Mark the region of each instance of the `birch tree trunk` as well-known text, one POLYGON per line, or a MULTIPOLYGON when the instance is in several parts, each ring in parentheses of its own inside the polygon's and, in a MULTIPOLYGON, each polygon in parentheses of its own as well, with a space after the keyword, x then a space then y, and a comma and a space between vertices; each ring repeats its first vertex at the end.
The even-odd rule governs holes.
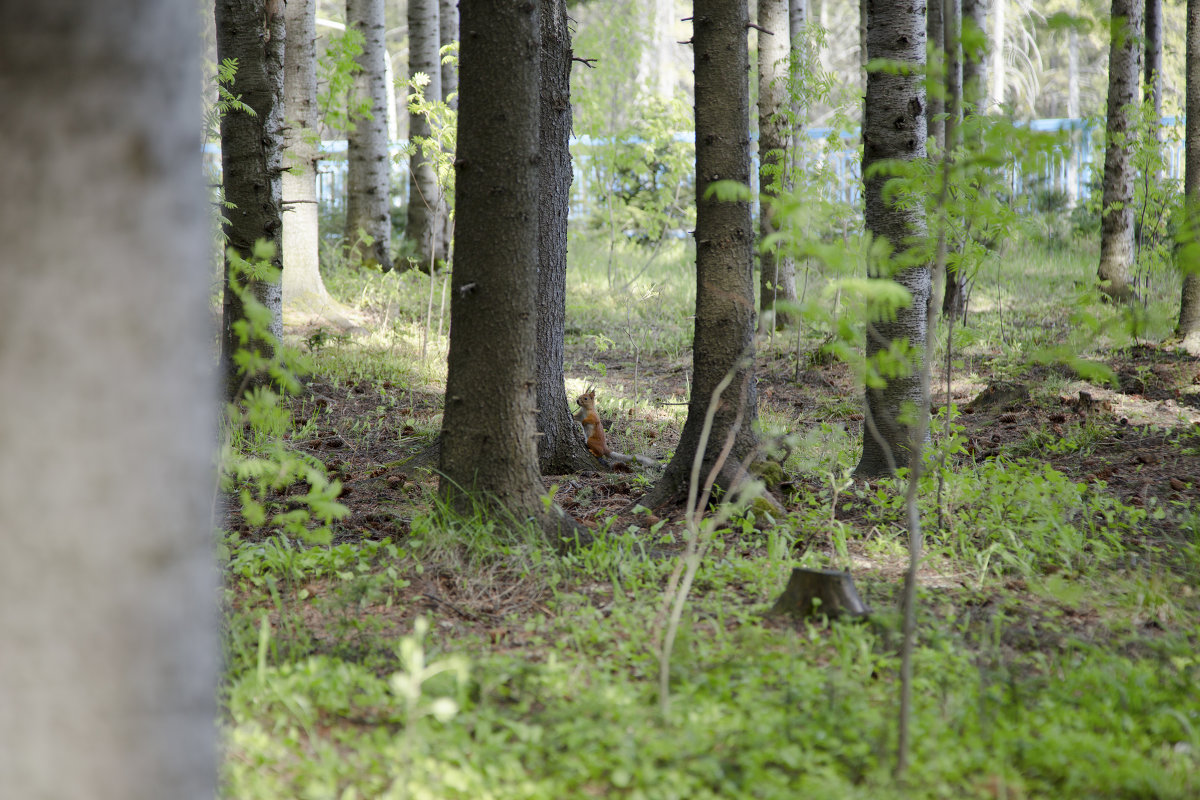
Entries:
POLYGON ((537 287, 539 184, 539 77, 540 3, 523 0, 461 0, 460 120, 456 166, 456 264, 452 273, 451 330, 441 448, 441 492, 459 507, 468 508, 475 502, 501 506, 519 520, 539 513, 542 490, 537 467, 537 317, 535 310, 537 287))
POLYGON ((192 4, 129 0, 102 3, 47 0, 33 4, 0 3, 1 100, 0 149, 5 155, 5 190, 0 196, 0 430, 0 525, 6 549, 0 568, 0 797, 62 800, 211 800, 216 794, 217 578, 213 563, 209 508, 217 385, 212 370, 209 209, 199 158, 199 20, 192 4))
MULTIPOLYGON (((459 40, 459 17, 457 0, 440 0, 439 19, 441 47, 445 47, 459 40)), ((442 200, 439 215, 440 230, 438 234, 440 246, 438 258, 449 265, 451 258, 451 247, 453 240, 453 222, 450 212, 450 199, 443 191, 440 195, 442 200)), ((457 61, 441 63, 441 97, 451 109, 457 110, 458 72, 457 61)))
POLYGON ((300 323, 316 319, 346 331, 356 328, 343 309, 327 292, 319 268, 319 221, 316 186, 316 175, 320 144, 316 84, 316 0, 289 0, 285 7, 284 104, 285 125, 283 129, 284 171, 281 177, 282 204, 282 300, 285 313, 300 323))
POLYGON ((1135 254, 1134 244, 1135 238, 1133 205, 1135 170, 1132 159, 1136 135, 1134 107, 1140 74, 1139 61, 1143 0, 1113 0, 1107 107, 1106 141, 1101 226, 1101 250, 1098 274, 1102 290, 1115 300, 1128 301, 1135 296, 1129 280, 1135 254))
MULTIPOLYGON (((443 204, 434 169, 428 156, 418 148, 410 157, 410 183, 407 213, 406 237, 414 247, 418 268, 429 271, 433 265, 433 260, 443 252, 440 240, 440 214, 443 204)), ((409 74, 425 73, 431 79, 424 89, 427 99, 433 100, 442 98, 439 48, 441 39, 439 19, 439 0, 408 0, 409 51, 409 74)), ((410 112, 409 122, 410 140, 431 136, 431 128, 426 117, 410 112)))
MULTIPOLYGON (((884 198, 885 176, 871 174, 872 165, 888 159, 918 160, 926 158, 925 95, 921 73, 926 52, 924 13, 919 6, 892 3, 887 0, 869 0, 868 57, 912 64, 912 74, 892 74, 882 71, 868 72, 864 114, 864 147, 863 164, 866 228, 872 237, 887 239, 898 254, 905 249, 910 238, 926 234, 925 214, 918 203, 904 208, 884 198)), ((867 388, 865 400, 866 420, 862 457, 854 473, 859 477, 876 477, 893 473, 897 465, 908 465, 911 451, 910 428, 899 419, 906 406, 915 407, 921 415, 929 412, 923 406, 919 363, 904 377, 891 377, 883 388, 867 388)), ((884 265, 868 265, 873 277, 895 280, 911 293, 912 303, 890 318, 867 320, 866 356, 869 360, 895 343, 904 340, 922 359, 931 291, 931 272, 928 264, 908 267, 894 275, 884 265)))
POLYGON ((569 195, 573 174, 569 142, 572 118, 570 99, 571 45, 565 0, 543 0, 541 21, 539 182, 540 190, 538 234, 537 305, 538 309, 537 358, 538 457, 540 472, 544 475, 556 475, 596 468, 597 462, 587 450, 581 427, 572 416, 564 382, 564 353, 567 235, 569 195))
MULTIPOLYGON (((235 207, 222 211, 227 221, 222 227, 228 246, 248 260, 257 241, 264 240, 275 246, 274 266, 282 269, 282 248, 283 92, 285 27, 283 4, 275 0, 216 0, 217 60, 237 59, 238 66, 231 91, 255 112, 230 111, 221 118, 220 126, 224 199, 235 207)), ((226 258, 222 332, 222 373, 227 397, 233 397, 245 383, 231 359, 239 344, 232 325, 246 316, 237 294, 228 290, 231 268, 226 258)), ((247 281, 247 286, 272 315, 271 332, 277 339, 282 337, 282 288, 279 282, 247 281)), ((269 342, 256 342, 259 350, 270 350, 269 342)))
MULTIPOLYGON (((788 127, 786 117, 788 55, 790 48, 788 0, 758 0, 758 25, 766 31, 758 31, 758 89, 759 133, 760 241, 764 241, 778 230, 773 202, 778 197, 783 186, 788 127)), ((769 251, 760 251, 760 304, 762 325, 779 328, 791 323, 791 314, 774 310, 778 301, 795 302, 797 298, 794 261, 774 248, 769 251)))
POLYGON ((755 316, 751 211, 748 202, 723 202, 707 195, 708 187, 717 180, 731 180, 750 186, 748 51, 747 39, 748 13, 746 3, 723 0, 695 0, 693 18, 693 50, 695 62, 695 106, 697 195, 696 256, 697 295, 693 356, 694 379, 687 417, 678 447, 660 480, 640 503, 652 509, 685 497, 692 466, 697 456, 705 417, 718 384, 731 372, 733 378, 720 401, 703 457, 701 476, 708 476, 728 436, 734 435, 734 445, 716 483, 729 490, 742 478, 736 466, 756 448, 757 397, 753 369, 755 316))
POLYGON ((1200 355, 1200 0, 1187 0, 1186 13, 1185 71, 1186 75, 1185 172, 1185 201, 1188 211, 1185 217, 1189 224, 1185 227, 1183 247, 1177 250, 1183 259, 1184 278, 1177 334, 1182 338, 1184 347, 1194 355, 1200 355))
POLYGON ((1007 67, 1005 58, 1007 31, 1007 0, 991 0, 993 7, 991 39, 991 86, 989 102, 998 105, 1003 105, 1005 98, 1007 75, 1007 67))
POLYGON ((347 138, 347 192, 345 238, 349 259, 387 271, 392 268, 390 253, 391 226, 390 203, 391 162, 387 136, 387 115, 389 88, 386 76, 386 61, 384 0, 346 0, 347 27, 358 31, 364 36, 363 51, 356 59, 361 69, 356 75, 352 96, 370 99, 370 116, 357 116, 347 138))

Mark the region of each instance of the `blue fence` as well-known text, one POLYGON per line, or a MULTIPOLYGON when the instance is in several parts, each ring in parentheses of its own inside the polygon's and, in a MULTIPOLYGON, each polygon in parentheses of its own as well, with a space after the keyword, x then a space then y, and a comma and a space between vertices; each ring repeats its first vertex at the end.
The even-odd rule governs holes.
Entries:
MULTIPOLYGON (((1034 166, 1009 173, 1010 183, 1014 198, 1032 189, 1062 193, 1071 207, 1087 199, 1097 150, 1095 144, 1104 132, 1083 119, 1040 119, 1028 123, 1031 130, 1043 132, 1067 131, 1072 133, 1062 144, 1037 157, 1034 166)), ((830 137, 829 129, 808 129, 804 158, 822 160, 824 168, 834 176, 834 196, 841 201, 854 202, 858 197, 861 178, 857 131, 840 134, 845 147, 832 149, 817 145, 830 137)), ((345 140, 322 142, 317 185, 318 202, 323 213, 338 213, 344 208, 347 165, 345 140)), ((585 212, 590 191, 587 164, 588 152, 600 143, 585 137, 571 139, 575 176, 572 190, 571 217, 578 217, 585 212)), ((391 145, 393 172, 393 201, 398 208, 406 204, 409 187, 408 160, 399 156, 404 146, 403 141, 391 145)), ((1184 150, 1181 136, 1168 137, 1165 152, 1165 179, 1181 181, 1184 171, 1184 150)), ((219 147, 209 143, 204 150, 205 162, 215 175, 220 171, 219 147)), ((680 133, 676 139, 681 142, 694 142, 694 133, 680 133)), ((1168 118, 1163 121, 1165 127, 1182 126, 1182 120, 1168 118)))

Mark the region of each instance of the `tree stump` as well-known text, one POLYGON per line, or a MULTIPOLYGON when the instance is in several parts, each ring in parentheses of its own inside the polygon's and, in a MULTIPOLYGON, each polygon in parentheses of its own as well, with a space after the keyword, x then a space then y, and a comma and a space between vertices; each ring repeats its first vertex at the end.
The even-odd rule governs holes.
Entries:
POLYGON ((866 617, 870 611, 860 597, 849 572, 794 568, 786 588, 770 610, 768 616, 785 615, 802 619, 819 614, 834 619, 841 616, 854 617, 866 617))

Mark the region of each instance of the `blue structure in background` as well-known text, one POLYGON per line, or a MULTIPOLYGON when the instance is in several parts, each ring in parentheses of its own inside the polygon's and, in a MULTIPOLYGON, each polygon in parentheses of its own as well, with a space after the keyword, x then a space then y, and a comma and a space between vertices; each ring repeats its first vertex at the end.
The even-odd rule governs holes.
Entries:
MULTIPOLYGON (((1098 125, 1079 119, 1039 119, 1027 123, 1031 130, 1042 132, 1074 131, 1079 134, 1038 159, 1041 163, 1033 170, 1015 171, 1009 177, 1014 198, 1032 188, 1061 193, 1070 208, 1088 199, 1096 150, 1093 144, 1098 125)), ((844 202, 855 203, 859 196, 861 160, 858 131, 842 132, 839 136, 846 147, 831 150, 814 146, 831 137, 831 129, 806 129, 807 138, 813 145, 804 157, 820 159, 836 178, 835 198, 844 202)), ((345 140, 321 142, 322 159, 318 163, 317 195, 322 214, 339 213, 344 206, 347 168, 345 140)), ((572 188, 571 217, 584 214, 589 188, 587 162, 589 150, 607 143, 587 137, 572 137, 571 144, 575 174, 572 188)), ((393 202, 400 208, 406 204, 409 185, 408 159, 399 157, 405 142, 391 144, 393 171, 393 202)), ((1178 138, 1167 144, 1165 179, 1182 180, 1184 165, 1183 143, 1178 138)), ((220 170, 219 145, 206 144, 204 148, 205 162, 215 176, 220 170)), ((689 132, 676 135, 678 142, 694 143, 694 133, 689 132)), ((1164 128, 1182 125, 1182 121, 1172 117, 1163 119, 1164 128)), ((751 174, 757 176, 756 167, 751 174)))

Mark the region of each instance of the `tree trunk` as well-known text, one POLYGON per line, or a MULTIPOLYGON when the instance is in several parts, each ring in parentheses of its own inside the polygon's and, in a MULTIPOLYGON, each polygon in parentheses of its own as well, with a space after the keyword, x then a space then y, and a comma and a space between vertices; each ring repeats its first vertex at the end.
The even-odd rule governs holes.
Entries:
POLYGON ((537 301, 538 312, 537 353, 538 462, 542 475, 555 475, 596 468, 597 463, 587 450, 580 425, 573 419, 564 383, 564 347, 567 234, 569 193, 573 175, 571 157, 568 147, 572 117, 570 101, 571 46, 565 0, 543 0, 541 24, 539 180, 540 184, 537 301))
MULTIPOLYGON (((760 212, 760 236, 762 241, 777 231, 774 202, 783 186, 788 125, 786 115, 788 54, 790 49, 789 34, 789 11, 787 0, 758 0, 758 25, 770 33, 758 31, 759 184, 761 193, 760 212)), ((773 325, 777 328, 791 323, 792 315, 774 310, 778 301, 793 302, 797 300, 794 261, 775 248, 768 251, 760 251, 760 305, 763 326, 773 325)))
MULTIPOLYGON (((440 240, 442 230, 440 222, 443 203, 432 162, 419 147, 410 157, 409 202, 407 212, 406 237, 413 246, 418 268, 430 271, 434 258, 443 252, 440 240)), ((426 99, 433 100, 441 99, 441 86, 439 0, 408 0, 409 51, 409 74, 425 73, 431 79, 425 88, 426 99)), ((410 112, 409 123, 410 141, 416 142, 419 138, 432 136, 431 128, 427 117, 410 112)))
MULTIPOLYGON (((917 160, 926 158, 925 140, 924 91, 921 73, 925 55, 925 19, 920 6, 869 0, 868 57, 913 65, 912 74, 892 74, 882 71, 869 72, 864 113, 864 149, 863 164, 866 230, 875 238, 886 238, 899 254, 911 238, 925 235, 924 211, 917 204, 904 208, 885 199, 883 189, 888 177, 870 174, 873 164, 890 159, 917 160)), ((884 388, 866 390, 866 425, 862 456, 855 475, 869 478, 892 473, 897 465, 909 464, 911 445, 909 427, 899 420, 906 406, 912 406, 924 415, 919 364, 906 377, 890 378, 884 388)), ((926 336, 927 311, 931 292, 931 273, 928 264, 909 267, 893 275, 885 265, 872 264, 869 268, 874 277, 894 279, 911 293, 912 302, 889 319, 868 319, 866 353, 868 360, 904 339, 921 359, 926 336)))
MULTIPOLYGON (((71 800, 208 800, 216 796, 217 577, 213 562, 210 513, 216 384, 211 368, 209 208, 197 150, 201 128, 198 18, 193 4, 130 0, 97 3, 48 1, 0 4, 1 100, 0 149, 5 155, 5 191, 0 196, 0 403, 0 526, 7 550, 0 564, 0 791, 5 797, 71 800)), ((265 31, 260 2, 256 33, 265 31)))
POLYGON ((451 328, 445 408, 441 440, 441 493, 465 511, 474 500, 501 506, 518 519, 538 513, 542 491, 537 466, 537 373, 536 369, 539 176, 539 4, 528 0, 464 0, 461 4, 460 119, 456 168, 456 264, 452 273, 451 328))
POLYGON ((1007 76, 1006 72, 1007 66, 1005 58, 1007 31, 1007 0, 993 0, 994 4, 993 9, 991 39, 991 79, 990 102, 998 106, 1004 104, 1005 98, 1007 76))
MULTIPOLYGON (((441 47, 444 47, 458 41, 459 33, 458 0, 440 0, 439 17, 441 47)), ((438 233, 439 249, 438 258, 446 264, 450 264, 453 238, 453 222, 446 193, 440 192, 442 202, 438 217, 440 225, 438 233)), ((456 62, 441 64, 441 97, 451 109, 457 110, 458 67, 456 62)))
POLYGON ((1134 215, 1133 205, 1135 170, 1132 157, 1136 136, 1134 107, 1140 73, 1138 45, 1141 35, 1142 0, 1113 0, 1109 76, 1101 233, 1101 251, 1098 274, 1102 290, 1115 300, 1128 301, 1134 297, 1130 276, 1134 260, 1134 215))
MULTIPOLYGON (((981 48, 964 48, 962 54, 963 113, 984 114, 988 108, 987 87, 987 54, 986 47, 981 48)), ((981 35, 987 32, 988 0, 961 0, 960 26, 965 30, 968 25, 981 35)), ((986 37, 980 36, 984 41, 986 37)))
MULTIPOLYGON (((927 5, 926 16, 927 56, 929 60, 929 71, 931 75, 936 75, 946 67, 945 43, 950 42, 950 37, 945 34, 944 10, 942 0, 930 0, 927 5)), ((939 150, 945 151, 945 120, 938 118, 945 113, 945 96, 936 91, 927 98, 926 111, 927 136, 936 142, 939 150)), ((949 81, 948 76, 943 84, 948 87, 949 81)))
POLYGON ((286 34, 284 65, 284 171, 281 177, 282 203, 282 300, 285 311, 299 322, 314 320, 328 323, 342 330, 350 330, 356 327, 326 290, 319 268, 319 229, 316 184, 316 165, 319 155, 319 121, 316 86, 316 0, 290 0, 285 6, 286 34))
POLYGON ((352 97, 370 99, 370 115, 357 116, 347 137, 348 149, 347 193, 345 235, 349 259, 387 271, 391 269, 390 244, 391 235, 390 196, 391 163, 387 135, 387 106, 390 89, 386 79, 386 60, 384 0, 346 0, 347 27, 358 31, 364 36, 363 51, 356 60, 361 69, 355 76, 352 97), (371 240, 366 246, 363 234, 371 240))
POLYGON ((1145 53, 1144 76, 1144 99, 1152 102, 1155 111, 1156 125, 1162 116, 1162 74, 1163 68, 1162 13, 1162 0, 1145 0, 1145 53))
POLYGON ((707 195, 708 186, 719 179, 750 185, 748 53, 747 40, 748 13, 746 3, 723 0, 696 0, 694 6, 695 112, 697 196, 697 292, 693 358, 694 379, 687 417, 676 452, 658 483, 641 502, 652 509, 685 496, 708 408, 718 384, 730 373, 734 378, 721 397, 703 456, 701 479, 708 475, 728 437, 734 436, 734 445, 716 482, 728 490, 741 478, 737 468, 741 460, 752 455, 757 443, 754 427, 758 410, 753 368, 754 305, 752 221, 748 202, 723 202, 707 195))
MULTIPOLYGON (((282 4, 272 0, 216 0, 217 60, 237 59, 238 65, 231 91, 256 113, 230 111, 221 118, 220 126, 224 199, 235 207, 222 211, 227 221, 222 229, 228 246, 248 260, 258 239, 275 245, 274 267, 282 268, 282 194, 281 189, 285 23, 282 4)), ((227 398, 236 395, 244 380, 231 358, 239 345, 233 324, 246 316, 238 296, 229 290, 230 264, 226 257, 222 333, 222 375, 227 398)), ((247 287, 272 314, 271 333, 282 338, 282 289, 278 282, 247 281, 247 287)), ((257 349, 270 350, 269 342, 256 342, 257 349)))
MULTIPOLYGON (((439 15, 440 41, 442 48, 459 40, 459 17, 457 0, 440 0, 439 15)), ((458 75, 458 67, 456 63, 443 63, 440 70, 441 84, 441 97, 453 109, 457 109, 458 75)))
POLYGON ((1187 0, 1186 44, 1185 71, 1186 75, 1185 172, 1185 202, 1189 211, 1184 217, 1188 222, 1182 234, 1183 246, 1177 250, 1181 257, 1184 274, 1180 314, 1177 332, 1189 352, 1200 355, 1200 161, 1200 0, 1187 0))
MULTIPOLYGON (((944 0, 944 33, 946 68, 946 92, 944 132, 945 148, 948 158, 959 145, 963 103, 963 86, 962 27, 959 0, 944 0)), ((945 283, 942 306, 943 315, 957 319, 965 318, 967 310, 967 295, 966 278, 956 267, 945 270, 945 283)), ((957 243, 951 243, 951 247, 957 249, 957 243)))

